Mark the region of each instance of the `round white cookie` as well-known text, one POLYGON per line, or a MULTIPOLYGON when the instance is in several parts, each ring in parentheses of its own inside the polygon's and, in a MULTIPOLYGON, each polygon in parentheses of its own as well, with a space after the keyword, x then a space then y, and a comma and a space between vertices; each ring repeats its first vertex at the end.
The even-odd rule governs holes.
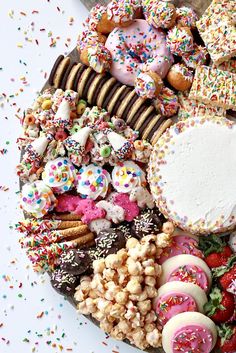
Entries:
POLYGON ((161 297, 167 294, 172 292, 176 292, 185 293, 191 296, 195 301, 199 312, 203 313, 204 311, 203 307, 208 300, 206 295, 203 289, 201 289, 198 285, 191 283, 185 283, 177 281, 171 281, 173 282, 168 282, 161 286, 158 290, 157 299, 156 297, 155 302, 161 297))
POLYGON ((211 117, 201 117, 179 122, 172 126, 163 134, 154 147, 150 159, 148 176, 152 194, 160 211, 179 227, 196 234, 218 233, 236 228, 236 200, 235 196, 236 186, 236 156, 234 152, 236 148, 236 124, 225 118, 211 117))
POLYGON ((208 351, 204 350, 200 350, 199 344, 198 346, 197 344, 198 352, 207 353, 211 351, 214 347, 216 343, 217 339, 217 332, 216 327, 214 323, 211 319, 204 315, 200 313, 194 312, 186 312, 177 315, 171 318, 164 327, 162 334, 162 345, 165 353, 173 353, 173 339, 175 335, 180 329, 184 327, 193 325, 197 325, 210 333, 212 335, 209 338, 210 349, 208 351))
POLYGON ((172 272, 178 268, 181 268, 185 266, 196 266, 202 270, 206 276, 208 281, 208 285, 206 289, 207 292, 210 289, 212 281, 212 277, 210 269, 204 261, 198 257, 191 255, 185 254, 181 254, 183 255, 178 255, 168 259, 162 265, 162 273, 158 281, 159 285, 160 286, 164 285, 168 280, 168 279, 172 272))

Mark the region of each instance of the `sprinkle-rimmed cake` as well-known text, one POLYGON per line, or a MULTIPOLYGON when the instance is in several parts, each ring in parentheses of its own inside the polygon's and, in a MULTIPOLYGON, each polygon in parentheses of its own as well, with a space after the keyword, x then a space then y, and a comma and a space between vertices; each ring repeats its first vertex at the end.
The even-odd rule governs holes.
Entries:
POLYGON ((231 152, 235 149, 236 125, 227 119, 221 118, 200 117, 177 123, 164 133, 155 146, 150 160, 149 173, 149 179, 151 190, 156 202, 162 213, 180 227, 193 233, 204 234, 217 233, 236 227, 236 204, 235 200, 236 182, 235 178, 236 172, 236 156, 231 152))

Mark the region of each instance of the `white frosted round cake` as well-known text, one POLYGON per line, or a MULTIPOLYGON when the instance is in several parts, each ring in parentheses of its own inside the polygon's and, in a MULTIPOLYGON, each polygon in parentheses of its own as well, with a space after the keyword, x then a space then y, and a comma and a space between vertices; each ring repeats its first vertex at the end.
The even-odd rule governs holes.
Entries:
POLYGON ((151 190, 157 205, 163 214, 181 228, 197 234, 219 233, 236 227, 236 124, 224 118, 201 117, 178 122, 165 132, 154 147, 150 160, 149 171, 149 179, 151 190))

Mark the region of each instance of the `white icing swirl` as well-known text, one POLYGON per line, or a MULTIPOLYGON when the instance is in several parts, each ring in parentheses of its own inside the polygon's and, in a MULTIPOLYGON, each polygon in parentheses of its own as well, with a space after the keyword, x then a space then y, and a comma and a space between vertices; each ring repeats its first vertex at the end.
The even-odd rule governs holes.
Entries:
POLYGON ((100 167, 93 164, 89 164, 88 166, 82 166, 82 167, 79 171, 78 177, 77 180, 77 190, 81 195, 89 198, 95 200, 99 198, 100 197, 104 199, 108 191, 109 185, 111 181, 109 173, 104 169, 100 167))
POLYGON ((124 193, 129 193, 137 187, 146 185, 146 181, 145 174, 139 166, 132 161, 126 161, 121 163, 120 163, 115 166, 112 172, 112 184, 115 189, 119 192, 124 193))
POLYGON ((76 180, 76 172, 75 168, 68 158, 64 158, 60 157, 56 159, 48 162, 45 166, 44 173, 43 171, 42 177, 45 184, 52 188, 52 190, 56 193, 64 193, 73 188, 76 180))
POLYGON ((47 213, 53 209, 56 205, 56 199, 52 191, 43 181, 39 180, 32 183, 25 184, 22 189, 21 196, 21 200, 20 204, 22 209, 36 218, 41 218, 47 213))

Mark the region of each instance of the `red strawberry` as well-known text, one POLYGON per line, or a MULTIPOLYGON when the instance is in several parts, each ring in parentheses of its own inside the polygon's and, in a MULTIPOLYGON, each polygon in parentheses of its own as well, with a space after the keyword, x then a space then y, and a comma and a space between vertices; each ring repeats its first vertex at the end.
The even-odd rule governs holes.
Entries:
POLYGON ((214 322, 219 323, 224 323, 229 320, 232 316, 234 312, 234 296, 230 293, 223 291, 221 292, 219 288, 216 287, 211 291, 210 296, 210 300, 205 304, 204 308, 205 312, 214 322))
MULTIPOLYGON (((228 288, 232 288, 231 287, 234 283, 235 281, 235 292, 236 290, 236 262, 233 267, 228 270, 228 272, 227 272, 220 277, 219 282, 221 286, 224 290, 228 290, 228 288)), ((234 293, 233 291, 233 287, 232 290, 233 294, 234 293)), ((236 291, 235 294, 236 296, 236 291)))
POLYGON ((215 235, 211 235, 207 237, 201 237, 199 241, 199 246, 200 250, 202 250, 205 256, 205 261, 208 265, 210 268, 214 268, 222 266, 227 264, 229 258, 232 254, 232 250, 231 249, 220 236, 215 235))
POLYGON ((218 347, 220 348, 223 353, 235 353, 236 351, 236 326, 230 325, 226 325, 224 324, 218 327, 217 326, 218 331, 218 335, 219 337, 217 343, 218 347))
POLYGON ((230 247, 228 246, 226 246, 222 248, 220 253, 216 252, 214 252, 209 255, 205 257, 205 261, 210 268, 214 268, 219 267, 223 265, 226 265, 230 256, 232 255, 232 251, 230 247))

